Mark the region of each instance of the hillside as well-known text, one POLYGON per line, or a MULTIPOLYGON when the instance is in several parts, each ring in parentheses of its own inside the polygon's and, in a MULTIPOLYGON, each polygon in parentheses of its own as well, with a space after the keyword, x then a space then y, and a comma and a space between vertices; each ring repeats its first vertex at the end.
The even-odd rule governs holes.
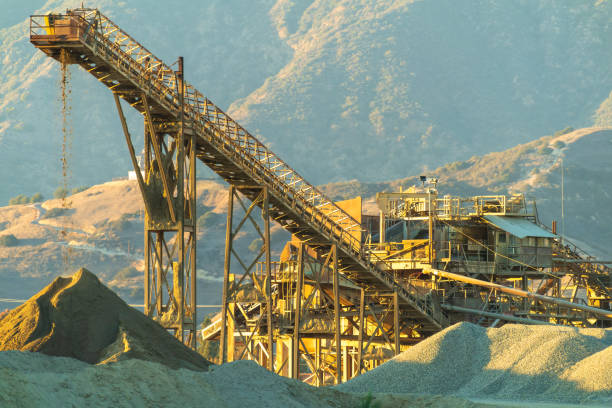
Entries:
MULTIPOLYGON (((143 297, 144 250, 143 245, 143 203, 136 181, 118 180, 94 186, 68 197, 69 209, 63 210, 61 200, 55 199, 33 204, 25 204, 0 207, 0 238, 11 235, 16 238, 16 242, 3 246, 0 240, 0 278, 4 282, 0 287, 0 298, 27 298, 52 278, 71 273, 82 267, 89 269, 125 299, 133 303, 141 304, 143 297)), ((198 197, 197 201, 199 218, 197 258, 198 266, 198 304, 219 304, 223 269, 227 196, 226 187, 213 180, 200 180, 197 184, 198 197)), ((258 237, 252 228, 246 226, 235 245, 242 254, 250 253, 249 245, 258 237)), ((279 251, 288 235, 275 225, 271 232, 274 255, 278 256, 279 251)))
MULTIPOLYGON (((612 208, 608 203, 612 186, 612 166, 609 159, 612 148, 612 128, 593 128, 567 129, 506 150, 473 157, 465 161, 453 162, 424 174, 439 177, 439 193, 463 195, 525 193, 528 199, 536 200, 540 221, 550 226, 553 219, 558 221, 559 232, 561 232, 561 166, 564 170, 565 233, 576 244, 607 260, 612 257, 612 232, 609 227, 612 223, 612 208)), ((366 209, 374 210, 373 196, 379 191, 396 191, 419 183, 417 174, 411 177, 378 183, 363 183, 356 180, 329 184, 323 187, 327 194, 336 199, 343 199, 357 195, 366 196, 366 209)))
MULTIPOLYGON (((290 49, 279 40, 271 24, 266 25, 268 11, 274 1, 241 2, 239 7, 224 1, 200 2, 183 2, 180 7, 152 7, 150 1, 134 0, 127 2, 100 0, 94 4, 169 64, 184 56, 186 77, 224 109, 233 101, 247 95, 262 84, 267 77, 277 72, 289 56, 290 49), (248 24, 251 19, 264 23, 259 25, 248 24), (244 70, 245 59, 253 66, 244 70)), ((6 204, 10 198, 19 194, 31 195, 39 191, 48 198, 62 182, 60 159, 62 148, 59 65, 29 44, 29 15, 81 6, 82 0, 11 0, 10 13, 0 13, 0 164, 0 204, 6 204)), ((69 183, 74 186, 99 184, 111 179, 124 176, 132 167, 111 93, 83 70, 71 67, 69 123, 73 129, 68 138, 69 183)), ((137 151, 142 150, 143 118, 131 110, 125 110, 137 151)), ((198 170, 201 176, 211 175, 203 165, 198 170)))
MULTIPOLYGON (((481 0, 476 2, 417 0, 386 0, 369 3, 357 0, 282 0, 183 2, 180 7, 162 7, 159 2, 99 0, 95 5, 169 64, 185 55, 187 79, 269 145, 273 150, 315 184, 356 179, 369 182, 393 179, 493 151, 500 151, 569 125, 576 127, 609 124, 611 57, 606 46, 611 35, 612 3, 603 1, 583 0, 578 2, 481 0)), ((43 193, 47 198, 60 183, 61 121, 58 100, 58 65, 28 44, 26 16, 80 5, 81 0, 9 0, 8 11, 0 16, 0 183, 0 204, 17 194, 43 193)), ((110 93, 85 73, 72 68, 71 119, 72 135, 69 139, 69 179, 71 185, 94 185, 124 174, 131 167, 110 93)), ((142 119, 131 111, 130 126, 138 147, 142 132, 142 119)))

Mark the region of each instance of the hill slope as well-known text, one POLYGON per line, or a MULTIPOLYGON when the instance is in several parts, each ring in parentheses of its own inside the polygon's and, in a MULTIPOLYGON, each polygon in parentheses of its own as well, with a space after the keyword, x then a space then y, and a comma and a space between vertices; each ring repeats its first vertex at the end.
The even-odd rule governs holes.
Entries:
MULTIPOLYGON (((553 219, 558 221, 558 232, 562 233, 561 212, 561 167, 564 172, 565 233, 573 241, 585 250, 590 250, 592 254, 608 260, 612 257, 612 232, 609 227, 612 223, 612 208, 609 203, 612 186, 612 167, 609 160, 612 149, 612 128, 567 129, 506 150, 473 157, 465 161, 452 162, 424 174, 440 178, 439 188, 440 194, 474 195, 491 194, 525 193, 528 199, 536 199, 540 221, 550 226, 553 219)), ((411 177, 376 183, 365 183, 356 181, 332 183, 322 187, 327 194, 336 199, 343 199, 360 195, 367 197, 366 208, 370 211, 375 211, 374 194, 379 191, 393 191, 419 184, 417 174, 411 177)))
MULTIPOLYGON (((146 46, 171 64, 180 55, 185 55, 187 79, 223 108, 227 108, 240 122, 271 145, 276 152, 312 182, 321 183, 358 178, 365 181, 392 179, 492 151, 499 151, 568 125, 578 127, 607 121, 606 99, 610 93, 611 56, 606 47, 611 34, 612 3, 592 0, 568 3, 549 0, 483 0, 471 2, 420 0, 383 0, 371 3, 358 0, 281 0, 184 2, 173 8, 142 0, 126 2, 100 1, 95 5, 146 46)), ((79 0, 10 0, 10 12, 0 15, 0 186, 0 204, 16 194, 41 192, 47 196, 60 184, 61 122, 58 102, 58 65, 29 45, 26 15, 79 6, 79 0)), ((130 166, 110 93, 81 70, 72 69, 72 153, 69 158, 72 185, 92 185, 124 174, 130 166)), ((133 136, 138 140, 142 132, 142 119, 134 114, 129 118, 133 136)))
MULTIPOLYGON (((77 268, 84 267, 94 272, 97 276, 125 299, 136 304, 142 304, 144 259, 143 239, 143 223, 144 211, 141 196, 136 181, 118 180, 94 186, 68 197, 70 208, 63 210, 61 200, 56 199, 34 204, 23 204, 0 207, 0 278, 4 282, 0 287, 0 310, 11 305, 1 303, 3 298, 28 298, 53 277, 74 272, 77 268), (3 246, 2 237, 15 236, 16 242, 3 246)), ((226 186, 211 180, 200 180, 197 185, 198 241, 197 255, 198 269, 198 304, 219 304, 223 269, 227 196, 226 186)), ((249 247, 259 237, 254 229, 246 225, 241 231, 235 245, 238 251, 246 257, 253 253, 249 247)), ((278 254, 288 236, 277 224, 271 229, 274 257, 278 254)))

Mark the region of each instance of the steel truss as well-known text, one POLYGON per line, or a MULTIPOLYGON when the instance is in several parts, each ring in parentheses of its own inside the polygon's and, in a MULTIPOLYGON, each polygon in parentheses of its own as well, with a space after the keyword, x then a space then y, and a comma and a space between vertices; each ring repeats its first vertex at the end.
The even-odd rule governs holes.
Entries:
MULTIPOLYGON (((144 237, 145 265, 144 300, 145 314, 157 320, 163 327, 173 331, 180 341, 195 349, 196 343, 196 167, 195 137, 191 127, 185 126, 184 114, 180 113, 178 122, 152 116, 146 94, 142 94, 140 101, 143 107, 145 127, 144 144, 144 163, 140 163, 136 155, 118 94, 113 93, 118 113, 145 207, 144 237)), ((183 106, 183 62, 181 57, 176 75, 179 88, 179 103, 183 106)))
MULTIPOLYGON (((302 380, 313 385, 338 384, 380 364, 390 356, 396 355, 404 348, 423 339, 412 315, 401 311, 398 293, 369 292, 353 284, 340 274, 335 246, 331 246, 322 254, 301 242, 294 245, 292 260, 270 263, 258 261, 270 252, 266 239, 266 223, 254 214, 254 207, 263 206, 261 215, 265 214, 265 191, 261 191, 248 207, 234 187, 230 187, 228 206, 228 225, 226 243, 226 263, 220 340, 223 361, 242 359, 254 360, 278 374, 302 380), (250 262, 244 261, 235 250, 234 241, 245 224, 250 222, 255 226, 263 221, 263 228, 256 227, 262 239, 262 247, 250 262), (239 203, 244 215, 238 219, 239 225, 234 229, 235 215, 235 203, 239 203), (242 275, 232 273, 230 260, 236 260, 242 275)), ((205 332, 212 333, 217 326, 214 322, 205 332)))

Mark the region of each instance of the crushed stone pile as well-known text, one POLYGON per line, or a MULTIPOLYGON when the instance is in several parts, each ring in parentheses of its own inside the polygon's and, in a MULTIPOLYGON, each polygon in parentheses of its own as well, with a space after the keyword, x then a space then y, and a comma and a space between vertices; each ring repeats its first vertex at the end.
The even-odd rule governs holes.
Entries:
POLYGON ((409 349, 379 367, 337 387, 341 391, 369 391, 375 393, 414 393, 451 395, 469 398, 574 403, 585 403, 612 404, 612 329, 583 329, 561 326, 506 325, 500 328, 488 329, 468 323, 458 323, 409 349))
POLYGON ((0 351, 13 350, 39 352, 53 356, 71 357, 90 364, 101 364, 129 359, 138 359, 158 362, 173 369, 186 368, 193 370, 207 370, 210 363, 200 355, 182 344, 158 324, 138 311, 130 307, 112 291, 100 282, 94 274, 85 269, 81 269, 69 278, 59 277, 45 288, 22 305, 3 316, 0 320, 0 351))
POLYGON ((376 396, 371 405, 365 405, 363 396, 344 393, 328 387, 316 388, 292 379, 281 377, 250 361, 240 361, 211 367, 210 371, 202 372, 184 369, 174 370, 158 363, 135 359, 122 361, 109 365, 90 365, 71 358, 47 356, 43 354, 14 351, 0 352, 0 406, 41 407, 148 407, 283 408, 353 408, 366 406, 384 408, 486 408, 494 405, 476 403, 455 397, 423 396, 376 396))

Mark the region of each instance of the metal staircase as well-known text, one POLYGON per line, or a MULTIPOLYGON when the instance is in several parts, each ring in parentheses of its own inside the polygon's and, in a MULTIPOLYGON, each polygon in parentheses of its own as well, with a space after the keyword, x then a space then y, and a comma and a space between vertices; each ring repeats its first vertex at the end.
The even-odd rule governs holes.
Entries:
MULTIPOLYGON (((257 193, 253 187, 267 187, 269 194, 270 217, 307 244, 322 252, 336 244, 338 252, 339 271, 352 282, 369 291, 398 292, 401 310, 420 323, 422 330, 434 332, 448 325, 449 321, 444 311, 432 303, 431 297, 420 296, 414 287, 398 284, 390 273, 381 270, 376 266, 381 262, 366 251, 359 238, 360 224, 288 165, 190 84, 185 82, 184 90, 184 124, 196 135, 196 157, 250 199, 254 199, 257 193)), ((62 15, 54 15, 51 23, 48 16, 32 16, 30 22, 30 40, 37 47, 53 58, 60 60, 60 52, 69 52, 70 62, 81 66, 117 95, 144 115, 149 109, 151 117, 160 122, 177 123, 181 109, 177 77, 173 70, 96 9, 73 9, 62 15)))

